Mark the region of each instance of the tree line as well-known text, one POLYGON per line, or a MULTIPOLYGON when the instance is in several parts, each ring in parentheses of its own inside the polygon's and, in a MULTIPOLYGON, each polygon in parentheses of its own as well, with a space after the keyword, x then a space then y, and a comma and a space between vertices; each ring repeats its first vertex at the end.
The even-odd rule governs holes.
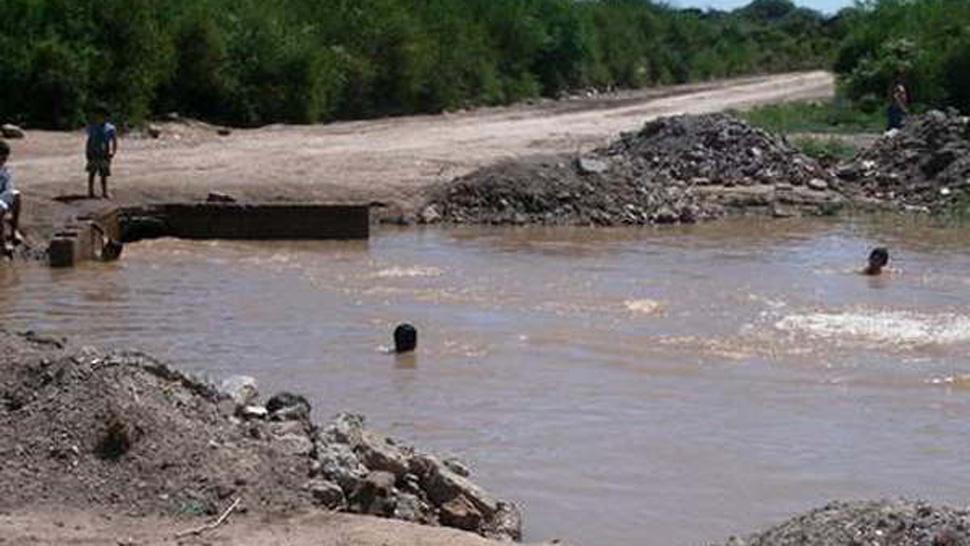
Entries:
POLYGON ((5 0, 0 3, 0 118, 40 127, 65 128, 80 126, 92 105, 106 104, 118 119, 134 122, 168 111, 234 125, 256 125, 274 122, 298 123, 439 111, 479 105, 494 105, 585 88, 633 88, 827 65, 846 31, 838 22, 784 0, 759 0, 735 12, 679 10, 645 0, 5 0))
POLYGON ((886 103, 887 91, 898 77, 905 82, 916 102, 923 107, 954 107, 970 113, 970 3, 966 0, 867 0, 839 13, 839 17, 847 31, 833 60, 843 94, 866 109, 879 108, 886 103))

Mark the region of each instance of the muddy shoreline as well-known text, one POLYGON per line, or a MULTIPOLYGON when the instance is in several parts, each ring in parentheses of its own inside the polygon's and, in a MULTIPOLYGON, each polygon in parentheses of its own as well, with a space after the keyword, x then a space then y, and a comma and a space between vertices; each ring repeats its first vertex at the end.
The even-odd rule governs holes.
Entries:
POLYGON ((0 512, 35 507, 122 512, 135 516, 215 516, 236 501, 246 513, 276 515, 318 510, 370 515, 437 527, 449 527, 504 541, 521 540, 522 517, 515 503, 496 498, 473 483, 466 464, 419 451, 368 428, 362 415, 340 414, 328 421, 314 421, 306 398, 288 392, 261 397, 254 379, 236 375, 215 386, 142 353, 128 351, 104 352, 40 334, 0 332, 0 437, 10 439, 2 449, 5 464, 0 469, 0 512))

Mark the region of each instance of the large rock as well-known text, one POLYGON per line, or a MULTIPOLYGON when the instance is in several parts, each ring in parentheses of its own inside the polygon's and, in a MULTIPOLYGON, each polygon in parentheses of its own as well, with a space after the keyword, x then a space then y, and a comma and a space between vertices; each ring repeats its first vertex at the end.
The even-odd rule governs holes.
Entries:
POLYGON ((439 515, 441 523, 444 525, 470 531, 476 532, 481 528, 485 518, 481 511, 468 499, 463 495, 459 495, 442 504, 439 508, 439 515))
POLYGON ((219 390, 220 394, 229 398, 239 407, 250 405, 258 398, 258 386, 256 381, 253 377, 242 375, 237 375, 224 379, 220 385, 219 390))
POLYGON ((330 509, 341 509, 345 507, 346 500, 343 491, 340 486, 327 480, 318 478, 310 480, 304 487, 309 491, 316 503, 320 506, 330 509))
POLYGON ((394 475, 388 472, 377 471, 369 473, 358 485, 348 498, 349 506, 352 512, 383 516, 393 516, 396 506, 396 491, 394 487, 395 479, 394 475))
POLYGON ((435 457, 427 455, 420 455, 412 459, 412 471, 421 478, 422 487, 433 504, 440 507, 458 497, 463 496, 477 508, 486 517, 491 517, 498 509, 498 502, 481 488, 467 479, 450 470, 447 466, 435 457))
POLYGON ((370 431, 364 431, 355 450, 361 462, 369 469, 390 472, 397 478, 403 478, 409 471, 408 459, 404 451, 396 445, 388 438, 380 434, 370 431))
POLYGON ((0 134, 3 138, 12 139, 20 139, 25 138, 25 133, 23 129, 18 126, 11 124, 7 123, 7 124, 0 125, 0 134))
POLYGON ((311 408, 310 404, 305 397, 287 392, 281 392, 270 398, 266 405, 270 419, 280 421, 294 420, 299 421, 309 421, 310 417, 311 408))

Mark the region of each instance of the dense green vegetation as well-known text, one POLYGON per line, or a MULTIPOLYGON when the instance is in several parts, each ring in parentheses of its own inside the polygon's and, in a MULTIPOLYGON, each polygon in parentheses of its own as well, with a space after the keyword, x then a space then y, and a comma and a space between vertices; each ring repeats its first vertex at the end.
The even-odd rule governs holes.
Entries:
POLYGON ((479 104, 500 104, 538 95, 553 96, 575 88, 638 87, 827 65, 848 28, 811 10, 798 9, 788 0, 758 0, 736 12, 677 10, 645 0, 3 0, 0 4, 0 119, 25 122, 33 126, 72 127, 83 123, 84 113, 93 103, 106 102, 118 119, 135 122, 156 113, 171 111, 227 123, 249 125, 276 121, 303 122, 435 111, 479 104))
POLYGON ((970 3, 966 0, 868 0, 840 13, 841 24, 847 31, 836 58, 834 66, 840 77, 842 92, 849 98, 871 111, 885 106, 891 84, 899 75, 906 82, 915 101, 923 107, 953 106, 970 112, 970 3))

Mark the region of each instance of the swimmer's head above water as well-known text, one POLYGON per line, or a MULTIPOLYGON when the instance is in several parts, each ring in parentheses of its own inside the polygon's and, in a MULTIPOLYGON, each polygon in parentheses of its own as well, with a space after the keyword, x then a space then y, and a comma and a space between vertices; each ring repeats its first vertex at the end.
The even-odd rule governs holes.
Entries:
POLYGON ((405 323, 398 326, 394 332, 394 336, 395 352, 399 354, 412 352, 416 349, 417 341, 417 331, 415 327, 410 324, 405 323))
POLYGON ((889 254, 887 249, 883 247, 877 247, 871 251, 868 261, 868 265, 863 271, 864 274, 873 276, 881 274, 884 267, 888 264, 889 258, 889 254))

